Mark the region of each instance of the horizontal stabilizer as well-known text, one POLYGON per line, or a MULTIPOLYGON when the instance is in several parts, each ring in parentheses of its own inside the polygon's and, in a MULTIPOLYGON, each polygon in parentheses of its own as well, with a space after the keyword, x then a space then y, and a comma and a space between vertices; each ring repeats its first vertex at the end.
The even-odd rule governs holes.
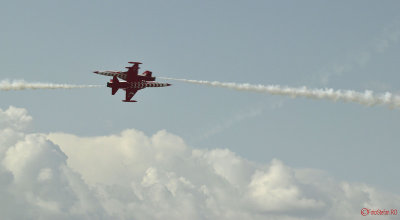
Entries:
POLYGON ((138 101, 132 100, 121 100, 124 102, 136 102, 138 101))
POLYGON ((112 95, 113 95, 117 92, 119 88, 118 83, 119 85, 119 81, 117 77, 115 76, 113 76, 112 83, 108 83, 107 87, 109 85, 111 85, 112 91, 112 95))
POLYGON ((116 95, 115 94, 118 90, 120 88, 116 87, 112 87, 112 95, 116 95))

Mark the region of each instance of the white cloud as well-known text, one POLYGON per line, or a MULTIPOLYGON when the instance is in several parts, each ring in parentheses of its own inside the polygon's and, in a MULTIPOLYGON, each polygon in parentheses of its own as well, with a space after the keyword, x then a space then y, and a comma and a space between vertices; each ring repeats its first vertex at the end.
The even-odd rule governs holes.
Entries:
POLYGON ((267 171, 257 170, 252 177, 249 186, 249 193, 248 194, 255 207, 264 211, 283 211, 304 210, 308 210, 325 208, 325 203, 321 200, 310 198, 303 195, 302 190, 298 182, 295 178, 294 172, 291 168, 287 167, 280 161, 275 159, 272 162, 267 171))
POLYGON ((15 144, 17 140, 21 139, 25 135, 20 131, 28 128, 33 118, 27 114, 27 109, 17 108, 11 106, 6 110, 4 111, 0 108, 0 159, 8 148, 6 147, 15 144))
MULTIPOLYGON (((127 129, 116 135, 93 137, 80 137, 75 135, 62 133, 38 134, 25 134, 23 128, 29 126, 31 118, 24 109, 11 107, 5 111, 0 111, 2 117, 0 134, 3 152, 0 156, 0 211, 3 219, 202 219, 362 219, 360 212, 361 208, 400 208, 400 196, 382 192, 365 184, 342 182, 337 181, 322 171, 311 169, 296 169, 286 165, 276 158, 268 164, 258 164, 244 159, 227 149, 195 149, 187 146, 181 138, 163 130, 149 137, 139 130, 127 129)), ((392 219, 389 215, 384 219, 392 219)))

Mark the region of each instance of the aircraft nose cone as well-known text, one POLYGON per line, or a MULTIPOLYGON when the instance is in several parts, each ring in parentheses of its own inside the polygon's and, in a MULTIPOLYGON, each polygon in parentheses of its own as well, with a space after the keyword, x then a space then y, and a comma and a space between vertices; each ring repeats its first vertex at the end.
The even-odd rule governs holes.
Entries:
POLYGON ((97 73, 95 74, 99 73, 99 71, 95 71, 92 73, 97 73))
POLYGON ((171 86, 172 84, 167 83, 167 86, 171 86))

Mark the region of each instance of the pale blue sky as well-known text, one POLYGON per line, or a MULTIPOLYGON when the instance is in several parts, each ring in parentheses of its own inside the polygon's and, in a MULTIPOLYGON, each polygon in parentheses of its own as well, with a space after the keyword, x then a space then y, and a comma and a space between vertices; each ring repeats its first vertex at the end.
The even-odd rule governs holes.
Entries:
MULTIPOLYGON (((128 61, 143 61, 142 70, 151 70, 155 76, 296 86, 323 87, 360 90, 371 89, 379 92, 390 91, 399 93, 400 9, 400 1, 162 1, 48 1, 1 1, 0 6, 0 79, 23 79, 30 81, 83 84, 104 84, 110 79, 93 74, 94 70, 123 70, 128 61)), ((6 108, 10 105, 26 108, 34 118, 35 129, 42 132, 61 131, 84 136, 112 134, 127 128, 134 128, 150 134, 162 129, 177 134, 195 148, 228 148, 247 159, 264 162, 277 158, 292 166, 324 169, 339 179, 367 183, 399 194, 400 179, 398 175, 400 111, 381 106, 371 108, 350 103, 309 100, 240 92, 172 82, 173 87, 141 90, 135 97, 138 103, 121 103, 124 96, 121 92, 112 97, 108 88, 74 90, 2 92, 0 108, 6 108)))

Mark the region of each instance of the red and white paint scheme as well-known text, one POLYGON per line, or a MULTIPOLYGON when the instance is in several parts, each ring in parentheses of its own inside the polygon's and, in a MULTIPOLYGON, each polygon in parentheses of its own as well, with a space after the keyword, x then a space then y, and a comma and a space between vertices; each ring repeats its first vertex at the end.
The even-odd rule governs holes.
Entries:
POLYGON ((152 71, 146 71, 139 75, 138 73, 140 62, 128 62, 134 66, 129 67, 125 67, 129 70, 125 72, 115 71, 94 71, 94 73, 101 75, 110 76, 114 77, 107 83, 107 87, 111 87, 113 96, 119 89, 124 89, 126 92, 126 97, 124 102, 136 102, 135 100, 131 100, 138 90, 143 89, 147 87, 164 87, 172 85, 168 83, 163 83, 155 82, 156 78, 152 76, 152 71), (118 78, 119 78, 125 81, 119 81, 118 78))

